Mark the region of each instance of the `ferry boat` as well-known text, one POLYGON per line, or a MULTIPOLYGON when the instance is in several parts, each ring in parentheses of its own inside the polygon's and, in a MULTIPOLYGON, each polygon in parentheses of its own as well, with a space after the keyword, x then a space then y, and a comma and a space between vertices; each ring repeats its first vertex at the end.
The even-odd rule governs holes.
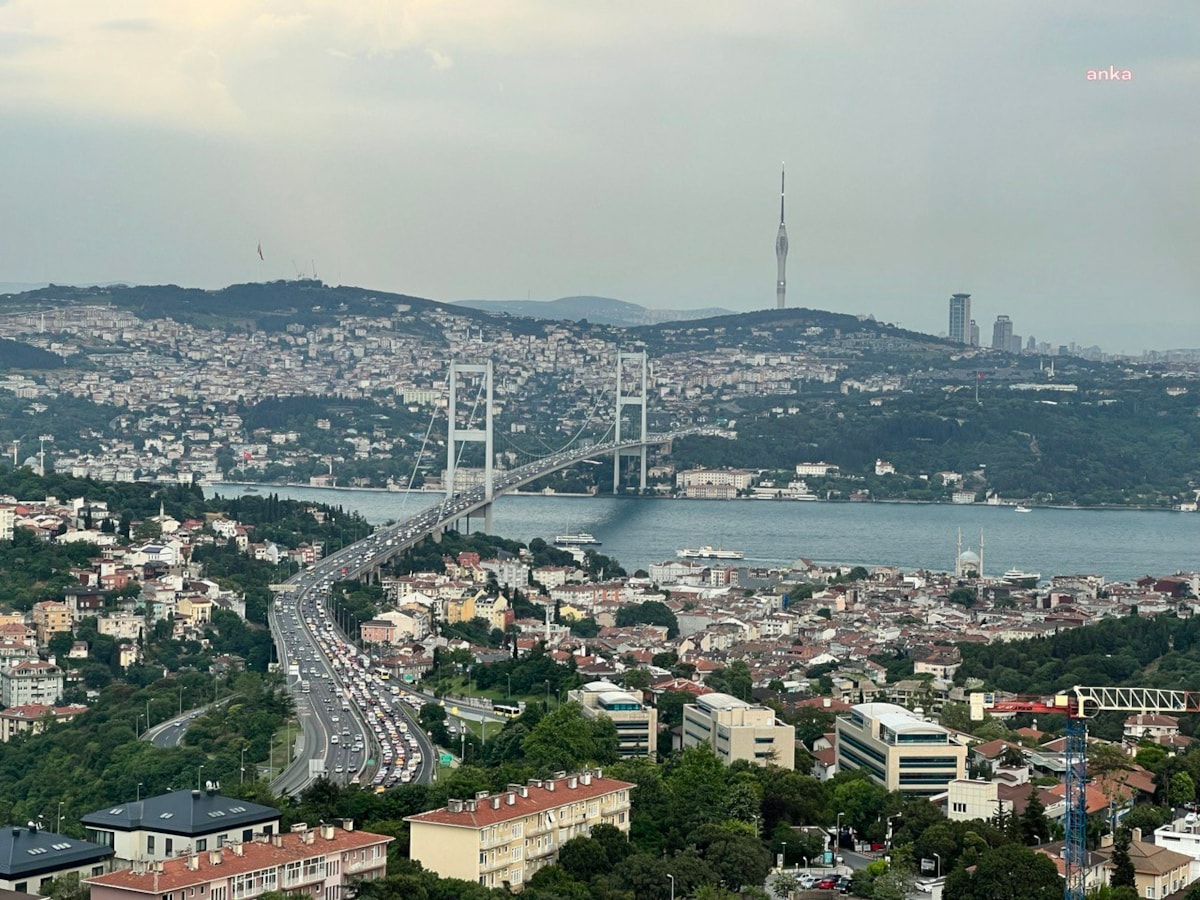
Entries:
POLYGON ((1019 504, 1015 507, 1015 511, 1019 513, 1028 513, 1032 511, 1031 508, 1019 504))
POLYGON ((597 540, 592 534, 584 532, 563 534, 555 536, 554 544, 568 546, 600 545, 601 541, 597 540))
POLYGON ((1014 569, 1004 572, 1003 579, 1016 587, 1025 588, 1035 588, 1040 580, 1041 576, 1040 573, 1030 573, 1014 569))
POLYGON ((718 549, 707 545, 696 549, 685 548, 677 551, 677 557, 688 559, 721 559, 738 560, 743 559, 745 555, 742 551, 718 549))

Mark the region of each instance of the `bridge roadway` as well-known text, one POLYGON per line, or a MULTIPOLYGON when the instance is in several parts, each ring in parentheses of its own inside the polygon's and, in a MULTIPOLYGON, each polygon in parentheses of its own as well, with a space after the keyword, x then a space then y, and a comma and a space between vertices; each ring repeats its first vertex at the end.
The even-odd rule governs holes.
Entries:
MULTIPOLYGON (((356 702, 346 676, 345 654, 350 653, 342 635, 324 614, 324 601, 333 582, 369 575, 430 534, 438 535, 453 523, 486 507, 490 502, 482 486, 466 490, 403 521, 378 529, 366 538, 336 552, 290 578, 269 611, 269 623, 285 673, 293 663, 300 673, 288 677, 289 688, 293 693, 302 728, 291 758, 271 784, 277 792, 298 793, 318 776, 310 769, 309 760, 323 760, 329 778, 344 782, 356 778, 368 784, 380 764, 380 746, 370 725, 373 708, 356 702), (322 648, 322 640, 329 651, 344 655, 338 666, 322 648), (349 749, 360 742, 365 750, 355 756, 349 749), (302 683, 308 681, 309 693, 302 692, 302 683)), ((493 499, 551 473, 592 457, 657 445, 702 430, 692 429, 616 443, 611 442, 563 451, 517 468, 495 473, 493 499)), ((413 778, 420 783, 433 780, 437 759, 435 747, 405 709, 400 711, 409 721, 409 733, 416 739, 423 759, 413 778)), ((397 700, 391 696, 376 696, 379 704, 393 704, 397 700)))

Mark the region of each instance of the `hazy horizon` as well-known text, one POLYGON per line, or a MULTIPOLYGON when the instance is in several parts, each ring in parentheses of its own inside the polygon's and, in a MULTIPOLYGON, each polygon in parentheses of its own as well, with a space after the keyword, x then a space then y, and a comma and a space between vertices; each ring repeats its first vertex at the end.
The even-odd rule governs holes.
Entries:
POLYGON ((661 310, 718 307, 741 311, 773 307, 780 161, 788 164, 788 305, 867 315, 932 334, 945 333, 949 295, 968 291, 985 345, 997 314, 1008 314, 1022 337, 1129 352, 1200 345, 1199 118, 1188 113, 1200 91, 1200 7, 1188 0, 1135 8, 1123 0, 1016 1, 994 8, 954 3, 838 2, 590 5, 532 0, 369 5, 299 0, 285 12, 266 0, 191 0, 167 6, 146 0, 0 0, 0 104, 7 126, 0 159, 10 171, 0 281, 171 283, 205 288, 314 274, 324 280, 442 300, 603 296, 661 310), (1129 81, 1089 81, 1087 70, 1129 70, 1129 81))

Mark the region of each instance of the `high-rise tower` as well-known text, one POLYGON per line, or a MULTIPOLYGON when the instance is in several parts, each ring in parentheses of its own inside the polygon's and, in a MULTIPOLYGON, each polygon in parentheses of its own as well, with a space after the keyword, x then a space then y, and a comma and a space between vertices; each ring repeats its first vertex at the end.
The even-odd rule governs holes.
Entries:
POLYGON ((784 211, 785 193, 785 172, 781 164, 781 191, 780 222, 775 246, 777 259, 777 308, 781 309, 786 307, 786 261, 788 250, 788 240, 786 231, 784 211))
POLYGON ((970 326, 971 318, 971 311, 970 294, 958 293, 951 296, 949 303, 949 319, 948 336, 951 341, 964 344, 971 344, 970 326))

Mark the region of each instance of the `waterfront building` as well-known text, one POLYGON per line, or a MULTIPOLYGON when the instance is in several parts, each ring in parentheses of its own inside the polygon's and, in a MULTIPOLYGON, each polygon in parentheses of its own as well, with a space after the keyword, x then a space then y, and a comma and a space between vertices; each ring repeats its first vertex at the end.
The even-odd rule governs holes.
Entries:
POLYGON ((872 780, 890 791, 899 790, 907 794, 929 796, 945 792, 952 781, 965 777, 967 748, 942 726, 919 718, 905 708, 889 703, 863 703, 851 707, 848 715, 837 717, 835 726, 837 770, 860 769, 866 771, 872 780))
POLYGON ((624 689, 607 681, 592 681, 578 689, 568 692, 568 699, 581 705, 584 717, 591 720, 604 715, 613 722, 617 730, 619 739, 619 755, 624 758, 640 756, 647 756, 652 759, 656 759, 658 726, 656 709, 645 705, 641 691, 624 689))
POLYGON ((446 806, 404 818, 410 827, 410 858, 442 877, 477 881, 480 885, 520 890, 538 869, 556 862, 561 845, 574 837, 589 836, 595 824, 609 824, 628 834, 630 826, 630 792, 636 784, 603 777, 601 770, 573 774, 559 773, 552 778, 510 786, 502 793, 478 792, 473 799, 451 799, 446 806))
POLYGON ((717 755, 727 764, 740 759, 761 766, 771 764, 788 769, 794 769, 795 731, 793 726, 779 722, 771 708, 747 702, 724 693, 711 693, 696 698, 695 703, 684 704, 681 740, 683 749, 708 743, 717 755))

